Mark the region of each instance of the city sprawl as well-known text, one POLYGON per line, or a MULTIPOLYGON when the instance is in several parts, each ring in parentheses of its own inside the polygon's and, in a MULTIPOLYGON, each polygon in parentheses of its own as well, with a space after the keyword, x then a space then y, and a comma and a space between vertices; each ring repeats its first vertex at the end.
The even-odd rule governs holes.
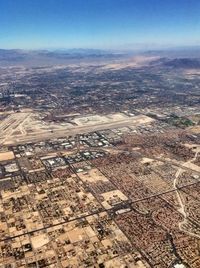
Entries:
POLYGON ((151 57, 146 64, 126 64, 120 61, 93 63, 30 67, 0 67, 0 268, 40 268, 44 267, 57 268, 96 267, 103 268, 173 268, 200 268, 200 89, 200 68, 174 68, 174 62, 151 57))

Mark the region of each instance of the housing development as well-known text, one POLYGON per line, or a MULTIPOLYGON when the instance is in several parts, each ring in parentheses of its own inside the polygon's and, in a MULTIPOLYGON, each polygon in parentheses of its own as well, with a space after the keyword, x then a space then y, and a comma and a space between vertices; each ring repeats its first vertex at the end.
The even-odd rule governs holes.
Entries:
POLYGON ((0 268, 40 268, 44 267, 59 268, 93 267, 98 268, 181 268, 200 268, 200 89, 200 65, 192 59, 174 59, 142 56, 134 59, 104 59, 100 62, 95 60, 79 64, 75 63, 34 67, 28 66, 20 66, 0 67, 0 268))

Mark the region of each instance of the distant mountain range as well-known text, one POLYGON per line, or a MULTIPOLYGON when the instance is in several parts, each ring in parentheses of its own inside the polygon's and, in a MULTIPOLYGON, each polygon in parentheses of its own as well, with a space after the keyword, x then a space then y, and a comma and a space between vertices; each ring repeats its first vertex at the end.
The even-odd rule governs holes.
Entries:
POLYGON ((55 51, 47 50, 31 50, 9 49, 11 50, 4 49, 0 49, 0 66, 7 65, 46 65, 74 63, 74 62, 82 60, 96 60, 117 59, 123 57, 125 53, 119 53, 101 50, 93 49, 71 49, 53 50, 55 51))
MULTIPOLYGON (((65 65, 70 64, 77 64, 81 62, 96 63, 103 63, 115 61, 121 61, 127 60, 131 61, 133 56, 138 56, 132 52, 120 52, 110 51, 95 49, 83 49, 74 49, 48 50, 31 50, 9 49, 11 50, 4 49, 0 49, 0 66, 15 66, 19 65, 26 66, 41 66, 61 64, 65 65)), ((171 68, 175 68, 192 69, 190 68, 199 69, 200 67, 200 50, 193 51, 193 50, 187 51, 179 50, 175 50, 171 51, 153 51, 141 52, 137 54, 145 57, 149 57, 153 59, 147 62, 149 66, 157 66, 171 68)))
POLYGON ((181 59, 182 58, 178 59, 169 60, 165 62, 164 61, 164 66, 175 68, 194 69, 199 69, 200 67, 200 59, 183 58, 181 59))
POLYGON ((154 56, 158 56, 168 58, 200 58, 200 46, 194 46, 192 47, 185 47, 175 48, 159 50, 151 50, 145 51, 144 50, 143 55, 154 56))
POLYGON ((168 67, 174 69, 199 69, 200 67, 200 59, 188 58, 177 58, 173 59, 165 58, 160 58, 160 59, 153 61, 149 64, 152 66, 168 67))

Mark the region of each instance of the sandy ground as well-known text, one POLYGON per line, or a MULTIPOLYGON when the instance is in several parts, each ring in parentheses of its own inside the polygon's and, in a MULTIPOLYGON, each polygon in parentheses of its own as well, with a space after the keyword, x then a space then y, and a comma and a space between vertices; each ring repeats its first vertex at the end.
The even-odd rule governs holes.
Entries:
POLYGON ((72 244, 73 243, 78 242, 78 241, 83 240, 84 236, 85 236, 84 229, 76 228, 68 232, 68 236, 72 244))
POLYGON ((0 161, 5 161, 14 159, 14 155, 12 151, 7 151, 9 152, 0 152, 0 161))
POLYGON ((104 202, 103 200, 102 204, 105 208, 106 209, 110 209, 112 206, 109 204, 111 200, 118 199, 122 201, 126 201, 129 199, 119 190, 115 190, 107 192, 106 192, 100 195, 104 198, 104 202))
POLYGON ((87 173, 84 172, 79 174, 79 176, 82 180, 86 182, 86 181, 90 182, 94 182, 101 181, 107 182, 109 181, 98 169, 94 168, 88 171, 87 172, 87 173))
POLYGON ((188 129, 195 134, 199 134, 200 132, 200 126, 195 126, 188 129))
POLYGON ((184 163, 183 166, 198 172, 200 172, 200 167, 190 162, 186 162, 188 163, 184 163))
POLYGON ((125 120, 129 118, 129 117, 124 114, 120 113, 115 113, 117 114, 112 114, 107 116, 95 115, 80 117, 77 118, 72 121, 78 125, 78 126, 82 126, 98 124, 108 123, 121 120, 125 120))
POLYGON ((103 69, 111 69, 118 70, 130 67, 135 68, 136 68, 148 65, 151 62, 160 58, 161 57, 153 56, 135 56, 127 61, 116 63, 104 65, 103 69))
POLYGON ((32 237, 31 238, 31 242, 34 249, 37 249, 43 246, 48 243, 49 243, 49 239, 47 235, 43 233, 44 234, 40 234, 36 236, 32 237))

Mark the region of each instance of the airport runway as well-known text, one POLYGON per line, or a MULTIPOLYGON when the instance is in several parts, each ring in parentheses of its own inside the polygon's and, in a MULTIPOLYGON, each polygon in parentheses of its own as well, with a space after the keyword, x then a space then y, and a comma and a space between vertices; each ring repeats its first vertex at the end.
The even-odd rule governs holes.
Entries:
MULTIPOLYGON (((63 126, 63 130, 59 129, 55 129, 52 131, 51 129, 47 130, 36 131, 32 133, 22 133, 18 135, 9 136, 5 138, 3 144, 8 145, 21 144, 31 142, 36 142, 46 140, 53 138, 56 138, 69 136, 73 136, 77 134, 83 134, 96 131, 108 129, 113 129, 117 128, 133 126, 137 126, 149 123, 153 121, 154 120, 150 118, 143 115, 140 115, 132 117, 127 117, 127 119, 119 120, 111 122, 105 123, 101 123, 93 124, 85 126, 73 126, 65 128, 63 126)), ((19 121, 18 126, 20 123, 19 121)))

